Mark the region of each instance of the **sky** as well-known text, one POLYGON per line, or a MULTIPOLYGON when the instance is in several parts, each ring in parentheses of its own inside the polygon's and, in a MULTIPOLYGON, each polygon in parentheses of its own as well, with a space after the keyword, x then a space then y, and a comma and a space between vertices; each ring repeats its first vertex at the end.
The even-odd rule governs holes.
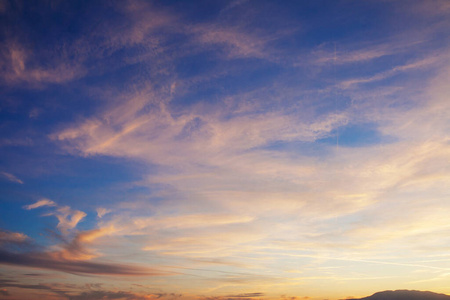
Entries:
POLYGON ((325 0, 277 1, 261 0, 125 1, 1 1, 0 11, 0 299, 301 300, 342 299, 367 296, 382 290, 410 289, 450 294, 450 0, 325 0))

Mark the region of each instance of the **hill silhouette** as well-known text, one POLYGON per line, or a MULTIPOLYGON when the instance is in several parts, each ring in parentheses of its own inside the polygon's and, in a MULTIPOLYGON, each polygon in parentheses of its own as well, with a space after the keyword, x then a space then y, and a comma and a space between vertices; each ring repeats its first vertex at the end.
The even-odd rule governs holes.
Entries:
POLYGON ((397 290, 393 291, 389 290, 390 291, 386 291, 378 292, 370 296, 358 299, 353 300, 450 300, 450 296, 448 295, 435 293, 427 291, 405 290, 397 290))

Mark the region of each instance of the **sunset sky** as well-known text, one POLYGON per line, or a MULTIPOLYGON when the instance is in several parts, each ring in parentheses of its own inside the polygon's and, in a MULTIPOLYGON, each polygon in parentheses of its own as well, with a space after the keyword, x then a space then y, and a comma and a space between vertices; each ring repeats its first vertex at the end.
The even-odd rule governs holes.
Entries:
POLYGON ((450 294, 450 0, 307 0, 285 1, 248 0, 92 1, 0 1, 0 299, 275 300, 339 299, 368 296, 380 290, 399 289, 427 290, 450 294))

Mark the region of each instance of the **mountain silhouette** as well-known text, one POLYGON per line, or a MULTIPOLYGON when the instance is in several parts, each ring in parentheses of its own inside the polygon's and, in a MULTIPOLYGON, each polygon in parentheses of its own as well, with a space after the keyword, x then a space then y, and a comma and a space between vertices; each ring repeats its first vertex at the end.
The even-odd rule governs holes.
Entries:
POLYGON ((448 295, 435 293, 427 291, 403 290, 396 290, 394 291, 386 291, 378 292, 370 296, 358 299, 352 299, 355 300, 450 300, 450 296, 448 295))

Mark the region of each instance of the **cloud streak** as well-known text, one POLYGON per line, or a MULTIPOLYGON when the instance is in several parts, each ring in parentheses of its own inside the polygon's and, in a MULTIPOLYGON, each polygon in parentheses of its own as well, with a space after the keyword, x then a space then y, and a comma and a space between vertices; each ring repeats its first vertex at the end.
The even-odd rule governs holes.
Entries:
POLYGON ((59 271, 77 274, 110 275, 156 276, 162 276, 169 275, 169 273, 157 270, 153 270, 148 268, 139 267, 127 265, 102 263, 98 262, 93 262, 73 260, 56 259, 47 253, 16 253, 0 250, 0 263, 4 265, 9 265, 27 267, 59 271))
POLYGON ((51 200, 44 198, 42 199, 37 201, 36 203, 24 206, 25 209, 29 210, 41 207, 49 206, 52 207, 57 206, 55 202, 51 200))
POLYGON ((25 183, 23 181, 14 175, 6 172, 0 172, 0 174, 1 174, 7 179, 12 182, 21 184, 25 183))

